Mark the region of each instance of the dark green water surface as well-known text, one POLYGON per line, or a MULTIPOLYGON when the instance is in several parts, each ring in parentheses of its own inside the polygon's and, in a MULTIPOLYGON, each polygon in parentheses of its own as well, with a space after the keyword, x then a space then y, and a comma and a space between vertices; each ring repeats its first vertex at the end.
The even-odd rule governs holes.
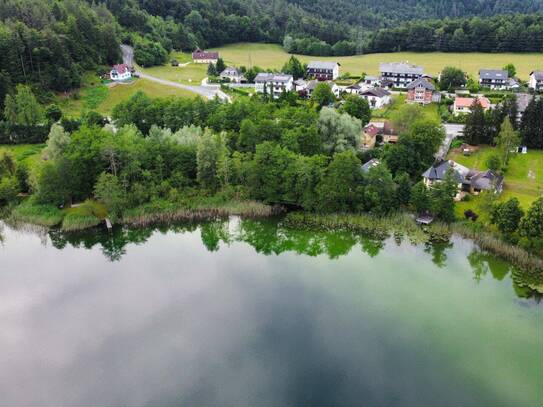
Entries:
POLYGON ((390 238, 381 242, 348 233, 324 233, 284 229, 275 221, 241 221, 236 219, 158 229, 95 231, 75 235, 15 229, 4 224, 1 229, 0 260, 0 405, 9 407, 44 406, 112 407, 123 406, 270 406, 540 406, 543 402, 543 308, 537 290, 518 286, 509 265, 481 251, 469 241, 454 237, 448 245, 416 246, 390 238))

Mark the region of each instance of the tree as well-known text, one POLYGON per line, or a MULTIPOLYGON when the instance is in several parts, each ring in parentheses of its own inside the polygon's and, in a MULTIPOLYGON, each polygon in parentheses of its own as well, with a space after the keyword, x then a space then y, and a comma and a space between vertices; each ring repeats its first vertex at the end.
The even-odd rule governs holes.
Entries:
POLYGON ((71 173, 67 160, 48 161, 43 163, 36 176, 33 183, 34 196, 39 203, 61 205, 70 200, 71 192, 71 173))
POLYGON ((533 148, 543 148, 543 98, 534 98, 527 107, 522 117, 520 131, 523 143, 527 146, 533 148))
POLYGON ((13 125, 34 126, 42 122, 44 117, 43 114, 43 110, 29 87, 25 85, 17 85, 16 91, 16 95, 7 95, 5 102, 5 107, 4 114, 8 122, 13 125))
POLYGON ((372 167, 364 177, 365 182, 364 189, 364 202, 366 209, 376 214, 383 215, 397 209, 397 202, 396 185, 393 180, 392 175, 384 163, 379 165, 372 167))
POLYGON ((442 70, 440 78, 439 85, 440 89, 450 91, 463 86, 466 84, 466 77, 464 72, 460 69, 451 66, 447 66, 442 70))
POLYGON ((423 119, 424 117, 424 112, 422 107, 416 104, 404 104, 398 110, 394 111, 391 117, 391 121, 395 129, 398 134, 402 135, 408 132, 413 124, 423 119))
POLYGON ((311 100, 318 106, 322 108, 322 107, 327 106, 331 104, 335 101, 335 97, 332 91, 330 86, 325 82, 321 82, 316 85, 311 96, 311 100))
POLYGON ((356 95, 352 95, 345 96, 345 101, 341 108, 343 112, 348 114, 361 120, 362 127, 363 126, 370 122, 371 116, 371 110, 367 101, 367 100, 356 95))
POLYGON ((501 161, 503 166, 506 167, 508 163, 509 159, 509 155, 511 151, 517 148, 520 143, 520 138, 517 132, 513 128, 508 116, 506 117, 501 125, 501 129, 500 132, 495 140, 495 144, 501 153, 501 161))
POLYGON ((497 171, 501 169, 502 165, 502 161, 499 156, 495 154, 491 154, 486 160, 485 164, 488 169, 493 171, 497 171))
POLYGON ((226 69, 226 66, 223 59, 220 57, 219 57, 216 64, 215 69, 216 74, 219 75, 226 69))
POLYGON ((66 150, 71 140, 70 135, 65 131, 61 125, 55 123, 51 128, 49 134, 48 139, 46 143, 46 148, 44 151, 48 159, 54 160, 62 157, 66 150))
POLYGON ((290 74, 296 79, 304 77, 305 73, 304 67, 301 63, 295 56, 291 56, 287 62, 283 65, 283 67, 281 71, 285 73, 290 74))
POLYGON ((510 78, 514 78, 516 75, 516 68, 514 64, 510 63, 506 65, 502 68, 502 69, 508 72, 509 79, 510 78))
POLYGON ((13 201, 17 198, 17 194, 19 193, 19 182, 15 176, 5 176, 0 179, 0 205, 5 205, 13 201))
POLYGON ((520 204, 517 198, 512 198, 507 201, 500 203, 494 205, 490 215, 491 223, 495 224, 504 235, 508 236, 514 233, 518 228, 521 220, 524 215, 524 211, 521 209, 520 204))
POLYGON ((207 75, 210 77, 214 77, 218 76, 218 72, 215 64, 211 63, 209 63, 207 69, 207 75))
POLYGON ((449 169, 445 175, 444 179, 442 181, 435 184, 429 189, 430 203, 430 210, 436 217, 446 222, 452 222, 455 218, 454 208, 455 204, 454 199, 458 192, 458 182, 454 170, 449 169))
POLYGON ((357 147, 362 129, 361 121, 347 114, 338 112, 334 109, 325 107, 320 111, 317 126, 318 132, 321 138, 323 150, 328 153, 340 152, 348 149, 352 149, 357 147))
POLYGON ((484 110, 480 103, 476 99, 471 107, 471 112, 466 117, 464 132, 464 136, 467 143, 475 145, 478 145, 487 141, 487 124, 484 110))
POLYGON ((99 177, 94 188, 94 194, 98 200, 105 205, 111 218, 115 219, 120 216, 126 204, 126 192, 118 178, 115 175, 103 172, 99 177))
POLYGON ((352 150, 335 153, 333 158, 317 188, 317 192, 319 199, 319 208, 324 211, 329 212, 346 212, 354 210, 360 206, 362 202, 363 191, 361 165, 360 161, 352 150))
POLYGON ((396 192, 398 203, 401 205, 408 205, 410 201, 411 195, 411 191, 412 187, 411 184, 411 180, 408 174, 404 172, 399 172, 394 179, 394 181, 397 185, 396 192))
POLYGON ((200 185, 204 188, 215 190, 220 186, 226 184, 227 176, 223 167, 227 158, 227 152, 224 137, 219 134, 214 134, 210 131, 206 130, 199 140, 197 147, 197 179, 200 185))
POLYGON ((541 241, 543 238, 543 196, 534 201, 528 211, 521 221, 519 227, 520 234, 528 240, 528 244, 532 246, 539 246, 543 243, 541 241))
POLYGON ((427 188, 422 181, 421 181, 414 185, 411 191, 409 203, 415 212, 420 214, 426 212, 430 210, 430 202, 429 193, 427 188))
POLYGON ((62 117, 63 114, 61 109, 60 108, 57 104, 50 104, 45 110, 45 117, 49 123, 55 123, 59 121, 62 117))

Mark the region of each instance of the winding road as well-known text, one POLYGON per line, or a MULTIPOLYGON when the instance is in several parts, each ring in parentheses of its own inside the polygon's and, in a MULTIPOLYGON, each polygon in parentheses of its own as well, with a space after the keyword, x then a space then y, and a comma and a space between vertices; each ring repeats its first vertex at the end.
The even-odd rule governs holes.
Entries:
MULTIPOLYGON (((163 85, 186 90, 193 92, 208 99, 212 99, 216 97, 224 101, 230 102, 231 100, 229 96, 220 90, 220 86, 216 85, 208 85, 196 86, 186 85, 179 83, 159 78, 140 71, 136 71, 135 74, 141 78, 158 83, 163 85)), ((121 46, 123 61, 123 63, 130 67, 134 67, 134 54, 133 49, 131 46, 123 44, 121 46)))

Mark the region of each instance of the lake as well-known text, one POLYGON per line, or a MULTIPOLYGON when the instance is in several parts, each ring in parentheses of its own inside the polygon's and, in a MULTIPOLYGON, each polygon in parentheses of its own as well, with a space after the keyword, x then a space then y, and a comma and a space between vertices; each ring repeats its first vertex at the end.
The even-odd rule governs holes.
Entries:
POLYGON ((285 229, 278 220, 258 221, 234 219, 159 228, 102 230, 66 235, 58 231, 16 229, 2 224, 0 252, 0 390, 2 406, 161 406, 537 406, 543 398, 543 307, 540 293, 515 283, 510 265, 480 250, 469 241, 454 237, 449 244, 415 246, 394 236, 381 241, 342 232, 330 233, 285 229))

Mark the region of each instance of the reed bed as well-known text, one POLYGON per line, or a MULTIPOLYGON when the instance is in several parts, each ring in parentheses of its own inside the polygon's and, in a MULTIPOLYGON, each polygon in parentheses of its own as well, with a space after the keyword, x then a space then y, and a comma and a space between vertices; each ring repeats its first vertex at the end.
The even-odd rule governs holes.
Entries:
POLYGON ((63 211, 53 205, 49 205, 37 204, 31 201, 27 201, 14 208, 8 220, 14 223, 28 223, 41 226, 52 227, 60 224, 64 217, 63 211))

